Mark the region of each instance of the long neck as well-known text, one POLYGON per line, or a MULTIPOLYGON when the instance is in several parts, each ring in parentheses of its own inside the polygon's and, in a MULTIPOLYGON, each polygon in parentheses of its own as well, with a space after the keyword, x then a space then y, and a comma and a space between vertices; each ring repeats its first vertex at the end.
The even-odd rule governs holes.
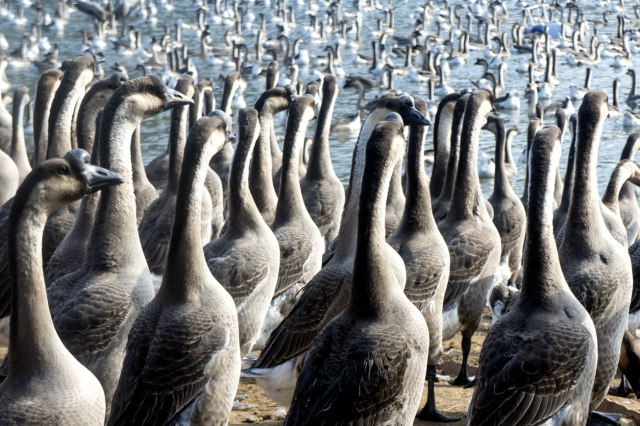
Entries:
POLYGON ((579 120, 574 173, 574 182, 566 226, 566 232, 576 233, 575 237, 570 240, 578 244, 584 244, 584 239, 591 240, 591 238, 597 237, 600 226, 603 222, 600 206, 600 199, 597 187, 597 167, 598 147, 602 131, 602 121, 589 115, 584 118, 594 118, 590 120, 579 120))
POLYGON ((11 151, 10 156, 16 164, 20 173, 20 181, 22 181, 31 170, 26 149, 24 135, 24 128, 23 124, 24 120, 24 109, 25 105, 22 104, 22 99, 14 99, 13 114, 12 136, 11 151))
POLYGON ((495 146, 495 165, 494 188, 494 194, 505 195, 511 188, 510 184, 508 180, 505 162, 506 139, 504 122, 501 120, 496 121, 495 146))
POLYGON ((259 211, 249 189, 249 171, 251 159, 251 153, 254 152, 255 143, 259 135, 252 133, 247 141, 239 141, 233 156, 229 177, 229 193, 236 195, 229 198, 228 232, 241 232, 247 229, 256 229, 261 222, 264 223, 259 211))
POLYGON ((130 146, 133 132, 140 124, 141 118, 132 115, 127 107, 129 103, 125 101, 120 104, 104 110, 101 122, 101 165, 106 168, 123 176, 124 180, 122 184, 110 187, 102 190, 98 206, 96 211, 95 222, 88 247, 85 261, 94 265, 100 265, 112 268, 125 264, 131 263, 144 258, 137 230, 136 205, 133 184, 133 177, 130 146))
POLYGON ((345 204, 341 220, 341 231, 338 236, 336 251, 336 256, 352 256, 355 249, 358 223, 358 207, 365 160, 365 149, 370 136, 378 122, 382 121, 387 112, 374 109, 367 117, 362 127, 354 150, 351 171, 345 204))
POLYGON ((444 185, 447 172, 447 165, 449 161, 450 151, 450 144, 452 128, 453 112, 455 105, 455 99, 452 99, 441 107, 436 114, 434 130, 434 163, 432 172, 430 185, 431 195, 434 199, 440 196, 444 185))
MULTIPOLYGON (((181 172, 179 186, 176 198, 174 219, 166 266, 158 296, 162 300, 173 301, 186 298, 190 295, 196 293, 203 283, 203 274, 209 273, 202 248, 201 231, 201 213, 202 195, 209 162, 213 154, 213 149, 209 144, 189 143, 184 150, 184 166, 181 172), (190 271, 187 275, 183 271, 190 271)), ((210 145, 222 146, 222 140, 220 143, 210 145)))
POLYGON ((284 223, 307 213, 300 187, 299 176, 299 152, 304 143, 306 129, 310 120, 305 117, 301 111, 290 111, 290 115, 286 129, 280 187, 278 195, 278 200, 274 225, 284 223))
POLYGON ((480 114, 480 105, 471 102, 471 97, 466 108, 465 117, 461 134, 460 149, 460 157, 457 176, 456 177, 449 216, 451 218, 458 219, 471 218, 474 214, 474 208, 485 209, 484 204, 478 195, 480 185, 477 170, 477 156, 480 132, 480 123, 483 118, 480 114))
POLYGON ((52 110, 50 115, 48 132, 49 140, 47 155, 47 159, 62 157, 72 148, 71 134, 72 130, 72 123, 78 102, 84 94, 84 85, 76 84, 68 92, 62 93, 62 87, 57 91, 55 96, 52 110), (57 100, 59 96, 64 97, 60 100, 57 100))
POLYGON ((37 376, 52 369, 60 360, 60 354, 65 350, 54 327, 49 311, 43 271, 42 250, 42 240, 45 223, 50 212, 36 201, 29 200, 20 212, 14 207, 14 214, 20 214, 18 220, 12 222, 16 225, 8 234, 9 269, 12 281, 11 302, 13 307, 10 320, 10 338, 9 349, 11 353, 9 360, 9 377, 37 376))
POLYGON ((631 75, 631 91, 629 97, 633 97, 636 96, 636 75, 634 70, 630 69, 629 71, 631 75))
MULTIPOLYGON (((620 158, 622 160, 626 159, 629 160, 633 160, 637 151, 638 147, 638 141, 640 137, 640 132, 633 132, 628 138, 620 158)), ((622 187, 620 191, 619 199, 623 199, 636 200, 635 190, 630 182, 625 182, 622 187)))
POLYGON ((91 153, 95 135, 95 120, 99 112, 106 104, 109 98, 98 95, 94 95, 86 102, 83 101, 80 109, 78 112, 77 129, 77 141, 78 147, 91 153))
POLYGON ((395 289, 399 289, 391 270, 385 245, 385 208, 388 187, 393 169, 393 164, 389 161, 385 164, 378 164, 378 169, 363 177, 361 199, 358 213, 357 236, 357 243, 355 251, 352 286, 349 302, 348 310, 358 312, 360 316, 373 316, 384 311, 395 289))
POLYGON ((43 83, 42 88, 38 85, 36 96, 33 127, 34 129, 34 145, 35 149, 34 156, 34 162, 36 166, 46 160, 48 145, 48 125, 51 107, 55 93, 59 85, 59 81, 52 87, 48 87, 43 83))
POLYGON ((527 218, 527 239, 524 252, 522 293, 521 297, 531 303, 538 304, 551 297, 561 289, 568 290, 560 265, 558 253, 553 236, 553 196, 555 177, 555 169, 559 155, 555 155, 555 163, 549 151, 541 158, 532 159, 531 176, 537 177, 531 179, 527 218))
POLYGON ((527 207, 529 192, 529 167, 530 151, 535 135, 540 128, 540 121, 536 119, 531 121, 528 128, 527 137, 526 157, 527 161, 523 197, 522 195, 521 199, 526 210, 527 207))
POLYGON ((436 224, 432 213, 429 181, 424 168, 424 144, 428 128, 423 126, 410 126, 409 139, 407 148, 406 171, 406 200, 402 218, 397 231, 410 232, 425 232, 435 228, 436 224))
POLYGON ((178 188, 182 167, 184 150, 185 148, 189 110, 189 106, 180 106, 172 109, 171 114, 171 121, 169 141, 169 164, 166 190, 168 194, 175 194, 178 188))
POLYGON ((140 184, 149 183, 144 167, 143 158, 141 148, 141 139, 140 126, 137 126, 132 136, 131 147, 131 156, 132 164, 133 180, 134 184, 140 184))
POLYGON ((614 169, 602 199, 603 204, 612 211, 617 214, 619 214, 619 204, 618 202, 620 191, 623 186, 631 176, 631 172, 629 168, 624 166, 619 166, 614 169))
POLYGON ((254 151, 250 169, 250 174, 249 183, 252 195, 260 212, 274 211, 277 203, 277 196, 273 184, 272 176, 271 137, 271 127, 273 120, 273 114, 270 108, 266 102, 259 115, 260 127, 260 133, 254 151))
MULTIPOLYGON (((337 86, 332 83, 331 88, 324 88, 323 99, 316 127, 313 143, 311 147, 306 177, 309 179, 320 179, 329 176, 335 176, 330 154, 329 142, 330 126, 334 108, 338 93, 337 86)), ((325 85, 329 84, 325 81, 325 85)))
POLYGON ((441 193, 439 199, 443 201, 450 201, 452 197, 456 178, 458 171, 458 167, 460 152, 460 135, 462 128, 462 124, 466 102, 460 100, 455 107, 453 120, 451 125, 450 142, 450 151, 444 185, 441 193))

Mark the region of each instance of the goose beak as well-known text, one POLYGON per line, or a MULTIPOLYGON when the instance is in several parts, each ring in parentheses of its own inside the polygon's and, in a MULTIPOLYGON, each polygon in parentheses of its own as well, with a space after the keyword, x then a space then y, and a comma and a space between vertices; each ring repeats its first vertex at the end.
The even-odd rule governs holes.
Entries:
POLYGON ((179 92, 168 87, 165 87, 165 111, 172 108, 177 106, 193 104, 193 100, 188 98, 183 94, 179 92))
POLYGON ((430 126, 432 125, 431 121, 428 119, 415 108, 408 105, 403 105, 400 111, 400 115, 402 118, 405 126, 409 125, 430 126))
POLYGON ((124 182, 124 178, 119 174, 97 166, 89 164, 86 164, 83 173, 87 180, 89 186, 87 193, 91 194, 108 187, 120 184, 124 182))

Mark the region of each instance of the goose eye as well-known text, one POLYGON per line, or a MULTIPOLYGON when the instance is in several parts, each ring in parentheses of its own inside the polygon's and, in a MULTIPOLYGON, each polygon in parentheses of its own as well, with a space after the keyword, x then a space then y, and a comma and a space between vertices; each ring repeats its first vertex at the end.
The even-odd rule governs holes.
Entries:
POLYGON ((152 91, 152 87, 151 85, 147 85, 145 88, 145 91, 150 92, 152 91))
POLYGON ((391 103, 389 102, 388 101, 386 105, 388 109, 389 108, 391 107, 391 103))
POLYGON ((63 165, 58 168, 58 173, 62 175, 68 175, 69 173, 69 168, 66 166, 63 165))
POLYGON ((217 125, 218 129, 221 129, 221 123, 218 123, 218 127, 217 125))

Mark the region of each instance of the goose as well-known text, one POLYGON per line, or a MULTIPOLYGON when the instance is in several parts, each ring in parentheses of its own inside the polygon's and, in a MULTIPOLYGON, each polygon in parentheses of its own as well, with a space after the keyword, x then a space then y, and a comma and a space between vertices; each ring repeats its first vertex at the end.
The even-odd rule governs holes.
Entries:
MULTIPOLYGON (((640 229, 640 210, 632 183, 625 182, 619 192, 618 202, 620 211, 620 215, 627 231, 627 241, 630 246, 636 241, 638 233, 640 229)), ((636 131, 629 135, 621 154, 620 160, 633 160, 640 144, 640 131, 636 131)))
MULTIPOLYGON (((83 266, 86 250, 94 223, 94 219, 99 197, 99 192, 86 195, 82 200, 77 212, 75 221, 71 229, 58 246, 51 257, 44 271, 45 285, 48 287, 59 278, 78 270, 83 266)), ((99 134, 102 114, 101 110, 96 116, 94 123, 96 138, 92 141, 91 164, 96 164, 100 163, 100 139, 99 134)), ((4 271, 0 271, 0 280, 5 277, 4 271)))
POLYGON ((586 72, 585 82, 583 87, 579 88, 575 85, 570 85, 570 98, 573 100, 582 100, 586 94, 590 91, 591 84, 593 71, 591 67, 587 67, 586 72))
POLYGON ((506 176, 509 178, 516 176, 518 171, 516 162, 513 157, 512 150, 512 144, 513 140, 519 133, 517 127, 513 125, 507 132, 506 138, 505 155, 505 162, 506 176))
POLYGON ((450 146, 452 130, 452 122, 454 114, 454 110, 457 100, 461 97, 461 92, 455 92, 443 97, 438 106, 434 121, 434 134, 433 138, 434 154, 434 160, 430 183, 430 193, 432 200, 433 210, 436 210, 435 204, 443 189, 444 184, 447 171, 447 166, 450 156, 450 146))
POLYGON ((519 92, 516 90, 506 93, 505 96, 495 99, 494 103, 495 109, 514 110, 520 110, 520 103, 519 92))
POLYGON ((406 199, 403 191, 402 182, 402 170, 403 162, 401 158, 395 166, 390 182, 389 187, 387 192, 388 194, 386 205, 385 223, 386 229, 386 237, 389 237, 395 231, 399 224, 403 214, 406 199))
POLYGON ((20 87, 15 90, 13 97, 12 111, 13 123, 11 146, 9 154, 18 169, 18 178, 20 184, 31 171, 31 167, 29 161, 25 144, 24 131, 24 110, 30 102, 29 89, 26 87, 20 87))
POLYGON ((621 397, 627 397, 629 393, 634 393, 637 398, 640 393, 640 378, 638 375, 638 368, 640 365, 640 346, 629 330, 625 330, 621 348, 621 354, 618 366, 622 374, 621 382, 619 386, 615 386, 611 385, 608 394, 621 397))
POLYGON ((478 159, 478 176, 481 178, 493 178, 495 175, 495 171, 496 167, 494 159, 484 152, 479 154, 478 159))
POLYGON ((304 143, 305 130, 310 120, 315 117, 315 99, 309 95, 295 97, 289 109, 283 151, 284 155, 283 159, 282 178, 280 183, 275 217, 271 229, 278 241, 280 254, 280 265, 275 290, 259 336, 253 348, 262 350, 270 334, 289 313, 281 305, 290 297, 287 293, 294 295, 311 280, 321 268, 324 240, 304 205, 299 181, 298 166, 301 148, 304 143))
POLYGON ((467 374, 467 362, 471 347, 471 339, 479 325, 488 292, 492 284, 504 281, 509 276, 497 276, 500 259, 500 236, 486 209, 479 183, 476 164, 481 124, 485 121, 486 115, 493 110, 493 94, 486 89, 479 89, 472 92, 467 102, 460 138, 460 158, 449 213, 445 219, 438 223, 438 227, 449 249, 451 260, 451 268, 449 280, 443 304, 443 341, 452 338, 458 331, 462 331, 463 362, 459 375, 450 382, 455 385, 466 385, 470 381, 467 374), (471 261, 469 255, 471 249, 474 254, 471 261))
POLYGON ((429 331, 423 317, 415 306, 407 300, 393 273, 384 244, 384 213, 387 187, 395 164, 400 160, 404 144, 403 125, 399 115, 395 114, 374 128, 366 148, 366 160, 362 180, 356 250, 354 256, 353 281, 352 288, 344 311, 326 326, 314 340, 299 377, 291 407, 283 423, 286 426, 308 424, 309 420, 331 424, 352 423, 386 423, 412 426, 422 391, 428 357, 429 331), (367 404, 368 410, 359 410, 360 404, 367 404), (380 268, 370 268, 372 264, 380 265, 380 268), (395 370, 396 374, 388 374, 389 369, 395 370), (362 367, 369 361, 371 368, 362 367))
POLYGON ((9 348, 11 355, 6 357, 3 366, 6 370, 0 388, 0 422, 6 424, 33 424, 104 425, 105 403, 104 394, 97 379, 69 353, 59 338, 48 310, 44 278, 42 274, 43 263, 41 244, 47 216, 67 203, 81 198, 86 194, 123 182, 122 176, 102 168, 87 164, 89 155, 85 151, 75 150, 68 153, 62 158, 49 160, 37 166, 25 179, 23 184, 17 192, 10 217, 11 229, 8 240, 11 278, 15 284, 11 296, 14 307, 11 314, 12 327, 9 348))
POLYGON ((104 109, 101 124, 101 162, 124 177, 124 184, 104 190, 97 207, 95 220, 82 268, 53 282, 48 289, 49 305, 58 334, 72 354, 98 378, 104 390, 108 417, 112 398, 118 381, 128 335, 133 323, 143 307, 153 299, 154 293, 152 281, 137 234, 135 204, 130 155, 130 147, 132 134, 143 119, 150 117, 170 108, 192 102, 180 93, 166 87, 156 75, 151 75, 131 80, 121 85, 114 93, 104 109), (87 315, 74 310, 77 305, 92 306, 91 326, 85 327, 87 315))
POLYGON ((595 325, 598 344, 598 356, 595 379, 591 393, 590 412, 597 408, 604 398, 617 367, 623 333, 626 328, 633 282, 631 264, 625 248, 608 232, 604 222, 597 187, 597 174, 595 164, 603 125, 608 113, 606 93, 591 90, 585 97, 578 112, 578 122, 573 189, 565 229, 565 235, 559 247, 559 259, 565 279, 574 294, 589 313, 595 325), (595 299, 590 296, 597 293, 602 296, 595 299))
POLYGON ((629 111, 625 111, 624 115, 623 116, 623 127, 640 127, 640 118, 635 114, 629 111))
POLYGON ((435 89, 434 93, 438 96, 445 96, 454 92, 455 90, 446 82, 445 75, 442 69, 441 65, 438 66, 438 67, 440 78, 440 83, 435 89))
POLYGON ((355 132, 360 130, 360 112, 355 113, 351 114, 344 118, 334 120, 331 122, 330 131, 333 132, 355 132))
POLYGON ((508 180, 508 175, 505 161, 507 148, 506 144, 507 138, 504 121, 498 117, 488 116, 486 125, 482 128, 494 133, 496 143, 495 153, 496 159, 496 171, 494 181, 494 190, 488 200, 492 205, 494 213, 493 222, 500 235, 501 247, 501 255, 499 269, 507 270, 499 275, 507 275, 509 285, 516 283, 521 264, 526 225, 526 213, 522 203, 513 190, 508 180))
MULTIPOLYGON (((161 194, 148 208, 138 228, 140 241, 150 272, 154 277, 154 285, 159 286, 162 279, 165 265, 168 259, 172 231, 175 218, 176 206, 181 171, 183 167, 183 158, 187 135, 187 118, 189 106, 184 105, 172 109, 169 142, 169 166, 167 172, 166 184, 161 194)), ((192 99, 195 92, 195 88, 192 77, 184 76, 179 79, 175 89, 188 99, 192 99)), ((211 212, 201 208, 201 239, 207 242, 211 235, 211 212)), ((210 202, 203 200, 203 204, 208 204, 207 209, 211 209, 210 202)), ((208 193, 200 197, 206 199, 208 193)))
POLYGON ((272 153, 274 151, 271 133, 274 115, 289 108, 295 92, 291 85, 283 88, 275 88, 265 91, 257 101, 254 107, 260 113, 260 134, 255 149, 249 172, 249 184, 252 196, 267 225, 271 225, 275 217, 277 198, 273 180, 272 153))
MULTIPOLYGON (((108 425, 134 424, 139 425, 165 425, 176 416, 182 424, 205 422, 215 424, 227 423, 231 411, 240 370, 238 321, 233 299, 208 270, 202 248, 200 221, 201 196, 206 192, 204 184, 210 159, 224 144, 227 136, 226 120, 213 112, 212 116, 200 118, 191 129, 184 150, 184 160, 175 204, 176 208, 168 255, 161 286, 156 296, 139 315, 130 332, 118 386, 113 399, 108 425), (163 375, 168 373, 168 379, 159 386, 152 376, 163 375), (172 360, 167 363, 162 354, 172 360), (158 351, 147 351, 152 346, 158 351), (194 342, 185 346, 184 341, 194 342), (185 275, 185 270, 193 271, 185 275)), ((257 121, 257 112, 252 110, 241 118, 244 123, 257 121)))
MULTIPOLYGON (((37 84, 34 106, 34 115, 33 119, 34 123, 34 165, 42 163, 46 158, 48 143, 48 122, 52 104, 55 94, 60 85, 64 73, 56 68, 43 72, 37 84)), ((0 104, 0 118, 2 107, 0 104)))
POLYGON ((608 106, 609 112, 609 118, 617 118, 621 116, 621 108, 619 102, 618 94, 620 82, 619 78, 615 78, 613 84, 613 100, 612 104, 608 106))
POLYGON ((475 390, 469 407, 468 425, 479 425, 489 423, 502 424, 535 425, 547 421, 551 424, 586 424, 589 413, 589 400, 597 359, 597 344, 595 327, 587 312, 576 299, 564 278, 553 239, 552 211, 555 171, 558 166, 561 152, 560 129, 548 126, 537 133, 530 149, 529 178, 530 201, 527 212, 527 240, 524 253, 522 290, 517 295, 517 300, 491 327, 482 346, 475 390), (559 374, 566 378, 562 385, 555 380, 559 374), (519 371, 513 376, 509 371, 519 371), (501 390, 507 388, 511 390, 506 393, 501 390))
MULTIPOLYGON (((253 117, 255 110, 245 108, 243 115, 247 121, 240 124, 241 134, 230 172, 229 191, 233 196, 229 198, 229 207, 228 228, 221 237, 205 245, 204 252, 208 267, 214 277, 231 295, 236 305, 240 330, 240 354, 243 358, 251 349, 257 339, 276 287, 280 262, 280 252, 278 240, 262 217, 250 193, 249 182, 250 178, 249 163, 251 159, 251 152, 260 134, 260 124, 253 117)), ((266 122, 268 131, 271 123, 266 122)), ((283 89, 270 89, 276 91, 283 89)))
MULTIPOLYGON (((406 266, 407 281, 405 287, 405 293, 409 299, 419 310, 425 319, 429 330, 429 349, 427 367, 428 390, 429 394, 424 408, 418 412, 417 417, 429 421, 454 421, 455 418, 444 415, 437 410, 435 403, 435 387, 436 367, 442 354, 441 333, 441 308, 448 279, 449 259, 446 245, 439 232, 431 211, 429 180, 424 170, 424 143, 427 132, 427 127, 410 126, 407 150, 407 199, 400 224, 393 234, 387 238, 387 243, 399 253, 406 266), (430 271, 425 275, 424 270, 430 271)), ((427 103, 420 98, 415 98, 416 109, 428 118, 427 103)))
POLYGON ((329 143, 330 124, 339 90, 336 78, 332 76, 325 76, 322 86, 322 103, 318 115, 315 133, 309 155, 309 161, 307 167, 307 172, 300 182, 301 190, 305 206, 323 238, 326 248, 337 237, 340 226, 341 216, 345 201, 345 194, 343 185, 336 175, 331 161, 329 143))
POLYGON ((631 107, 635 107, 640 100, 640 95, 636 95, 636 75, 635 70, 630 68, 627 71, 626 75, 629 75, 631 78, 631 89, 629 94, 625 102, 631 107))
MULTIPOLYGON (((438 126, 447 126, 443 131, 449 132, 442 137, 448 136, 449 140, 448 148, 449 150, 448 157, 443 158, 446 162, 445 178, 438 197, 432 203, 432 207, 434 218, 437 223, 445 219, 450 210, 451 201, 457 172, 460 152, 460 136, 466 105, 470 96, 470 92, 463 95, 458 95, 454 103, 454 108, 452 112, 452 117, 441 124, 438 121, 438 116, 436 116, 436 124, 434 132, 434 146, 436 146, 436 134, 440 132, 438 126)), ((438 135, 437 147, 441 147, 441 140, 438 135)), ((434 159, 434 171, 437 160, 438 159, 434 159)), ((432 197, 434 193, 433 188, 431 191, 432 197)), ((437 158, 440 153, 435 153, 437 158)), ((432 173, 432 183, 434 178, 432 173)))
MULTIPOLYGON (((619 197, 622 187, 628 182, 636 185, 640 185, 640 170, 637 165, 633 161, 626 159, 622 159, 615 168, 611 175, 610 179, 602 199, 602 204, 614 214, 610 216, 603 211, 604 221, 608 228, 613 228, 624 229, 627 233, 624 239, 627 243, 626 246, 630 246, 634 240, 629 237, 629 233, 623 221, 619 204, 619 197), (609 224, 609 222, 614 222, 614 224, 609 224)), ((637 231, 632 235, 633 239, 637 235, 637 231)))
MULTIPOLYGON (((268 397, 285 407, 290 406, 296 380, 309 349, 315 337, 325 325, 346 307, 354 262, 354 248, 356 244, 358 198, 360 194, 365 146, 376 125, 392 112, 399 112, 405 125, 428 125, 429 121, 415 109, 413 98, 405 95, 397 97, 391 96, 380 99, 365 120, 354 150, 350 180, 338 235, 333 250, 325 261, 323 258, 324 267, 303 289, 292 311, 272 333, 264 349, 249 371, 268 397)), ((388 245, 387 253, 394 274, 399 285, 403 287, 406 279, 405 265, 399 255, 388 245)))

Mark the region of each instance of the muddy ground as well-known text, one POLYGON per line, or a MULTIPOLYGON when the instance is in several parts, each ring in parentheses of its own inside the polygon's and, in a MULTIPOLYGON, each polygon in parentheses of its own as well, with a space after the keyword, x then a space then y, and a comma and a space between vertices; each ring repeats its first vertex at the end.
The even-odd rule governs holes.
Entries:
MULTIPOLYGON (((256 384, 254 379, 241 379, 237 394, 248 394, 247 398, 241 402, 258 405, 244 411, 233 411, 228 425, 237 426, 250 424, 257 424, 269 426, 279 426, 284 412, 275 403, 268 399, 256 384)), ((450 385, 444 380, 440 380, 436 385, 437 406, 444 413, 453 416, 461 417, 461 421, 448 424, 454 426, 465 426, 467 421, 466 412, 473 393, 473 389, 464 389, 450 385)), ((621 398, 608 396, 599 411, 622 413, 624 417, 619 422, 624 426, 631 425, 640 426, 640 402, 633 395, 629 398, 621 398)), ((438 373, 443 376, 455 377, 459 371, 462 358, 460 335, 456 335, 453 339, 443 342, 444 353, 440 364, 438 373)), ((491 324, 490 311, 486 310, 480 328, 473 338, 469 364, 469 375, 475 374, 482 344, 491 324)), ((416 420, 414 425, 418 426, 442 425, 437 423, 433 423, 416 420)), ((427 395, 426 381, 421 404, 425 403, 427 395)), ((4 357, 7 348, 0 348, 0 357, 4 357)), ((619 384, 619 374, 614 382, 619 384)))

